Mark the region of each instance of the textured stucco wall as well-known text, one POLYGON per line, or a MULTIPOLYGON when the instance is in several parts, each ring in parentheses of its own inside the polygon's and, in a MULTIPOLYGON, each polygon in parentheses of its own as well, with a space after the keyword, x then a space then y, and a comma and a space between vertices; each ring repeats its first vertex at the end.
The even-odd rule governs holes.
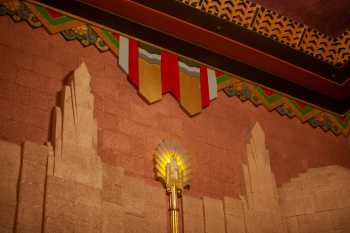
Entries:
POLYGON ((146 183, 154 183, 152 157, 153 151, 161 139, 170 137, 178 141, 188 152, 192 160, 194 178, 189 195, 219 198, 226 196, 236 197, 240 191, 240 182, 241 158, 245 151, 245 145, 248 132, 256 121, 260 122, 266 134, 267 145, 270 151, 271 166, 279 186, 293 177, 309 168, 331 165, 340 165, 350 168, 350 154, 346 138, 342 136, 337 137, 333 135, 300 123, 297 119, 290 119, 280 116, 276 113, 270 113, 262 107, 255 108, 251 103, 243 103, 234 98, 228 98, 223 94, 198 116, 190 118, 182 111, 175 100, 169 95, 164 96, 163 100, 153 105, 148 105, 138 96, 136 91, 128 82, 118 67, 116 58, 110 53, 100 53, 92 46, 84 48, 76 41, 67 42, 58 35, 50 35, 43 29, 32 29, 25 23, 14 24, 9 17, 0 17, 0 139, 19 144, 26 140, 42 144, 48 139, 51 113, 52 107, 56 105, 57 94, 61 89, 68 74, 84 60, 92 77, 92 91, 95 97, 95 113, 98 125, 98 154, 106 164, 123 167, 127 175, 146 178, 146 183))

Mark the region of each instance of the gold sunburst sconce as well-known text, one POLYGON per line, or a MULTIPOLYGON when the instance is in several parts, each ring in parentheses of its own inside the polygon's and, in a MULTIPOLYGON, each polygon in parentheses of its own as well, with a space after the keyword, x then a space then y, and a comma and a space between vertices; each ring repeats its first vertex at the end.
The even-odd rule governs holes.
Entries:
POLYGON ((171 233, 179 233, 179 219, 178 198, 181 198, 183 190, 186 188, 189 188, 191 176, 191 172, 190 163, 184 151, 176 142, 169 140, 163 140, 158 146, 154 154, 155 172, 156 177, 165 185, 166 191, 169 196, 170 225, 171 233))

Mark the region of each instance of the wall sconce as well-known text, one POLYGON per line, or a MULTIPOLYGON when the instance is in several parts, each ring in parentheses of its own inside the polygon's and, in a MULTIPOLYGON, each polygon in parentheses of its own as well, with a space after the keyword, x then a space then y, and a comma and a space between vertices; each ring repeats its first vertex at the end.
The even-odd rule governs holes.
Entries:
POLYGON ((154 155, 155 173, 157 179, 162 182, 164 186, 169 197, 170 226, 171 233, 179 233, 179 217, 178 198, 182 198, 182 193, 185 188, 189 188, 191 176, 191 171, 190 164, 188 160, 186 155, 180 146, 173 141, 169 140, 163 140, 158 146, 156 150, 154 155))

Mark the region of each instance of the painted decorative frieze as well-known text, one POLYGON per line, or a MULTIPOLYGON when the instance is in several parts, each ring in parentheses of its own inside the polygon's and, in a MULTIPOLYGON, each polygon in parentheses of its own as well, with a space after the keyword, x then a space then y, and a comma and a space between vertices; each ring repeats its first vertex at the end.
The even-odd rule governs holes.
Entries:
POLYGON ((205 13, 210 14, 258 33, 305 53, 330 64, 338 67, 346 65, 349 61, 350 49, 348 45, 350 32, 348 30, 335 38, 322 33, 318 31, 275 12, 267 9, 260 5, 247 0, 196 0, 192 1, 184 0, 177 0, 185 4, 191 6, 205 13))
MULTIPOLYGON (((92 25, 64 12, 46 7, 34 2, 10 0, 0 3, 0 15, 8 15, 17 22, 26 21, 33 27, 45 27, 50 34, 59 33, 67 40, 78 40, 84 46, 94 45, 101 52, 110 51, 117 57, 120 66, 128 76, 128 79, 142 97, 150 104, 161 100, 164 94, 169 93, 177 100, 184 111, 191 116, 199 114, 217 98, 217 92, 223 90, 229 97, 234 96, 243 101, 248 100, 257 106, 262 105, 269 111, 276 111, 282 116, 299 119, 302 123, 306 123, 315 128, 321 128, 325 133, 329 131, 336 135, 350 135, 350 111, 342 115, 330 112, 308 103, 255 83, 249 82, 237 75, 223 72, 216 69, 162 49, 147 43, 136 40, 120 33, 100 26, 92 25)), ((312 55, 336 63, 340 59, 342 64, 347 62, 349 55, 348 46, 350 42, 347 31, 337 39, 332 39, 312 29, 294 22, 271 11, 262 8, 258 5, 247 1, 184 1, 184 3, 226 19, 294 47, 302 48, 304 52, 312 55)))

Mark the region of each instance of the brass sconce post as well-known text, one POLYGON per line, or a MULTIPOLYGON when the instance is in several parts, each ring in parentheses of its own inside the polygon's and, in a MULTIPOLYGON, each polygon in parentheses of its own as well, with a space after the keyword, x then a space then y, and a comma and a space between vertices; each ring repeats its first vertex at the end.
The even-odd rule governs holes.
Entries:
POLYGON ((154 158, 155 165, 155 169, 156 177, 165 185, 166 191, 169 196, 170 225, 171 233, 180 233, 179 226, 179 217, 178 198, 181 198, 184 188, 189 187, 190 182, 191 172, 190 165, 187 159, 185 154, 179 146, 175 143, 171 141, 167 140, 163 140, 159 145, 156 150, 154 158))
POLYGON ((179 233, 179 226, 178 222, 179 218, 179 210, 177 204, 177 198, 176 187, 174 186, 171 188, 169 201, 170 219, 170 223, 171 233, 179 233))

